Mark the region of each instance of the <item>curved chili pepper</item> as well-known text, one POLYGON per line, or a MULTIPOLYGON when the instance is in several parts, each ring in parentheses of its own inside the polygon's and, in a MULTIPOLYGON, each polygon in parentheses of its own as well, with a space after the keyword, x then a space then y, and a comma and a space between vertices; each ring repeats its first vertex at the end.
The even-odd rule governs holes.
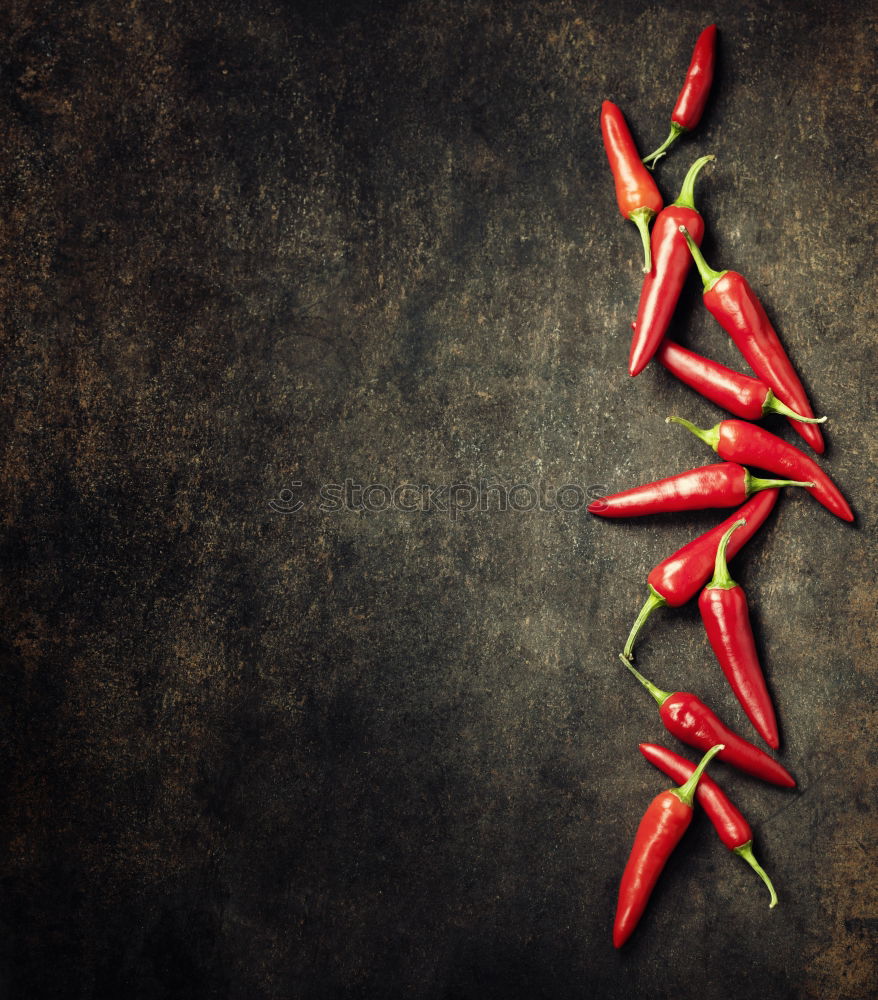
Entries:
POLYGON ((721 744, 710 748, 688 778, 680 787, 664 791, 654 798, 641 819, 621 881, 613 931, 614 946, 619 949, 634 931, 646 907, 650 896, 667 861, 691 822, 693 811, 693 800, 697 785, 705 768, 712 758, 723 750, 721 744))
POLYGON ((709 642, 736 697, 756 730, 769 746, 776 750, 780 745, 777 729, 777 720, 759 660, 744 589, 731 578, 725 555, 726 546, 733 533, 743 522, 738 520, 723 536, 716 553, 716 567, 712 579, 698 597, 698 607, 709 642))
POLYGON ((750 621, 747 600, 744 590, 730 576, 725 556, 726 547, 733 532, 745 522, 737 521, 724 535, 717 550, 714 576, 699 596, 698 606, 710 644, 730 685, 742 707, 755 728, 768 745, 775 749, 779 748, 779 738, 775 712, 760 664, 750 621))
POLYGON ((756 420, 771 413, 777 413, 796 421, 808 423, 824 423, 827 417, 806 417, 793 411, 778 399, 769 387, 761 380, 732 370, 717 362, 697 354, 665 338, 655 355, 657 361, 681 381, 715 404, 743 419, 756 420))
MULTIPOLYGON (((805 390, 788 357, 761 303, 744 277, 737 272, 726 270, 718 272, 709 267, 696 243, 682 225, 679 231, 684 235, 703 282, 703 299, 707 308, 730 336, 757 377, 766 383, 781 401, 799 414, 809 417, 815 416, 805 390)), ((800 421, 790 421, 795 431, 819 454, 826 449, 818 426, 800 421)))
POLYGON ((816 462, 799 449, 761 427, 739 420, 724 420, 708 430, 699 428, 683 418, 669 417, 666 421, 681 424, 706 443, 724 459, 756 466, 776 474, 792 476, 813 481, 814 485, 805 489, 830 511, 843 520, 851 522, 854 518, 850 507, 832 480, 816 462))
POLYGON ((684 179, 680 194, 675 202, 661 210, 652 228, 651 243, 653 267, 644 278, 629 359, 629 375, 636 376, 646 367, 664 337, 677 304, 683 284, 692 264, 691 253, 680 243, 678 231, 680 225, 685 225, 695 241, 700 243, 704 230, 704 223, 694 204, 694 183, 701 169, 716 158, 710 154, 695 161, 684 179))
MULTIPOLYGON (((703 775, 696 791, 696 797, 715 827, 721 840, 726 847, 742 858, 756 871, 767 887, 771 896, 770 909, 777 904, 777 894, 769 877, 756 860, 752 850, 753 834, 748 821, 716 782, 707 775, 703 775)), ((639 749, 647 760, 674 780, 680 782, 687 780, 694 772, 695 766, 685 758, 660 745, 640 743, 639 749)))
POLYGON ((679 94, 671 116, 671 131, 665 142, 652 153, 643 159, 644 164, 653 166, 683 133, 692 129, 698 124, 702 116, 713 80, 716 55, 716 39, 717 29, 715 24, 704 29, 697 40, 683 86, 679 94))
POLYGON ((652 268, 649 229, 649 223, 663 207, 663 200, 654 180, 642 163, 626 121, 620 109, 610 101, 603 101, 601 113, 601 126, 604 145, 614 180, 618 206, 623 217, 635 223, 640 232, 644 251, 644 273, 648 273, 652 268))
POLYGON ((724 462, 694 469, 593 501, 587 508, 589 513, 608 518, 618 518, 719 507, 738 506, 759 491, 787 486, 809 486, 813 483, 785 480, 759 479, 738 463, 724 462))
POLYGON ((654 610, 665 605, 678 608, 692 598, 707 582, 714 567, 716 550, 721 538, 733 523, 743 517, 747 525, 730 540, 727 551, 730 559, 736 554, 764 522, 777 502, 779 490, 769 489, 758 493, 737 511, 719 525, 691 541, 655 567, 647 577, 649 595, 632 628, 622 654, 626 660, 631 658, 634 643, 641 629, 654 610))
POLYGON ((717 743, 726 745, 718 757, 742 771, 770 783, 784 787, 796 787, 796 781, 779 762, 732 730, 697 696, 688 692, 664 692, 642 675, 624 655, 619 654, 624 664, 650 693, 659 705, 659 714, 666 729, 684 743, 703 751, 717 743))

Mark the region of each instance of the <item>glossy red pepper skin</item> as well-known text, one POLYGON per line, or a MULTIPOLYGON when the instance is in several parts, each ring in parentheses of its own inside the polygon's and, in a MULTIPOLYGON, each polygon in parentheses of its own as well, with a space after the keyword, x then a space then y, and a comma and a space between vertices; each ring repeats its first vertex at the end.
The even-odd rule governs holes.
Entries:
POLYGON ((685 744, 704 751, 717 744, 724 744, 724 749, 717 754, 718 758, 746 773, 772 784, 784 787, 796 787, 796 781, 779 762, 729 728, 700 698, 689 692, 665 692, 657 688, 641 674, 622 656, 626 666, 649 691, 659 705, 659 714, 665 728, 685 744))
POLYGON ((726 544, 737 526, 733 526, 720 542, 716 559, 714 576, 699 596, 698 606, 709 642, 736 697, 756 730, 769 746, 775 749, 779 747, 779 736, 775 712, 760 663, 750 621, 746 592, 730 576, 725 557, 726 544))
POLYGON ((644 162, 653 165, 661 158, 681 134, 696 127, 703 114, 713 81, 716 61, 716 45, 717 29, 715 24, 704 29, 697 40, 686 76, 671 116, 671 133, 659 148, 644 158, 644 162))
MULTIPOLYGON (((777 413, 788 416, 792 420, 802 419, 804 415, 796 414, 777 399, 768 385, 759 379, 735 371, 713 360, 702 356, 685 348, 673 341, 665 338, 655 354, 656 360, 678 379, 707 399, 736 416, 753 422, 770 413, 777 413)), ((826 418, 809 418, 804 419, 822 423, 826 418)))
MULTIPOLYGON (((704 304, 732 339, 756 375, 769 385, 777 397, 793 410, 807 417, 814 416, 808 397, 761 303, 744 277, 734 272, 727 272, 704 296, 704 304)), ((817 453, 823 453, 825 446, 821 432, 815 425, 791 421, 793 428, 817 453)))
POLYGON ((618 106, 609 101, 604 101, 601 112, 601 127, 604 146, 614 180, 618 207, 623 217, 635 223, 640 231, 645 255, 644 272, 648 273, 651 268, 651 256, 649 230, 649 223, 663 207, 663 199, 652 176, 642 163, 624 116, 618 106))
POLYGON ((768 489, 758 493, 721 524, 693 540, 656 566, 647 577, 649 596, 630 633, 623 652, 624 658, 630 658, 637 635, 645 622, 656 608, 666 605, 673 607, 681 606, 694 597, 709 579, 714 566, 716 551, 722 537, 736 521, 743 518, 747 523, 736 532, 727 546, 728 557, 732 558, 762 525, 775 506, 780 492, 775 489, 768 489))
POLYGON ((712 747, 681 788, 667 790, 655 797, 642 817, 621 881, 613 931, 613 943, 619 949, 628 939, 640 920, 659 876, 670 856, 690 824, 693 813, 693 798, 704 768, 712 757, 720 751, 720 747, 712 747))
POLYGON ((699 609, 710 644, 731 687, 757 732, 774 749, 779 748, 779 736, 775 713, 760 664, 751 626, 746 596, 740 585, 730 589, 705 589, 699 597, 699 609))
POLYGON ((717 526, 688 543, 653 569, 647 577, 647 584, 665 599, 668 606, 677 607, 689 601, 702 588, 709 578, 714 564, 716 549, 722 537, 731 525, 742 517, 748 523, 732 537, 728 547, 728 557, 732 558, 762 525, 776 504, 778 497, 778 490, 767 490, 757 494, 732 515, 717 526))
POLYGON ((614 947, 620 948, 628 939, 641 919, 651 894, 665 865, 691 822, 693 807, 684 805, 671 791, 665 791, 656 797, 645 812, 637 831, 631 853, 621 881, 613 934, 614 947))
POLYGON ((672 122, 687 130, 694 129, 701 120, 713 81, 715 67, 717 26, 713 24, 704 29, 697 40, 687 74, 671 116, 672 122))
POLYGON ((699 596, 698 606, 709 642, 736 697, 759 735, 775 750, 779 745, 779 736, 775 712, 760 663, 750 621, 746 592, 730 577, 725 556, 726 544, 738 525, 733 525, 720 543, 716 558, 714 576, 699 596))
MULTIPOLYGON (((700 780, 695 794, 698 801, 713 824, 721 840, 726 847, 741 857, 759 874, 771 893, 771 908, 777 904, 777 896, 771 880, 756 860, 752 850, 753 832, 747 820, 716 782, 706 774, 700 780)), ((687 780, 695 770, 695 766, 685 758, 660 745, 640 743, 639 749, 647 760, 674 780, 681 783, 687 780)))
POLYGON ((790 481, 756 479, 740 464, 725 462, 697 468, 593 501, 587 508, 590 513, 607 518, 619 518, 643 516, 652 514, 737 506, 744 503, 750 496, 759 491, 794 484, 790 481))
MULTIPOLYGON (((713 778, 704 774, 695 793, 696 798, 713 823, 722 842, 728 849, 734 850, 753 839, 752 829, 746 819, 713 778)), ((638 748, 646 759, 678 783, 684 782, 696 767, 687 759, 660 745, 641 743, 638 748)))
POLYGON ((798 448, 757 425, 737 420, 724 420, 707 431, 693 426, 690 422, 674 417, 668 420, 682 424, 707 443, 725 460, 756 466, 776 474, 813 482, 813 486, 806 488, 809 493, 831 512, 846 522, 852 522, 854 518, 851 508, 833 481, 816 462, 798 448))
MULTIPOLYGON (((731 338, 755 374, 772 389, 777 398, 796 413, 811 419, 814 415, 807 394, 780 341, 761 303, 744 277, 735 271, 714 271, 706 262, 697 244, 686 238, 704 285, 703 300, 707 308, 731 338)), ((793 428, 817 453, 823 453, 825 446, 821 432, 815 424, 790 420, 793 428)), ((681 234, 689 236, 684 226, 681 234)))
POLYGON ((662 211, 653 226, 651 236, 651 246, 653 266, 644 279, 633 338, 629 355, 629 374, 634 377, 641 373, 650 361, 667 331, 691 264, 691 256, 686 249, 688 260, 679 253, 679 224, 685 225, 698 244, 703 238, 704 224, 700 214, 694 210, 670 206, 662 211))
POLYGON ((688 172, 677 201, 661 210, 653 225, 651 236, 652 268, 644 278, 629 356, 629 375, 636 376, 646 367, 661 343, 670 323, 686 277, 692 265, 692 258, 687 246, 682 246, 679 237, 679 225, 685 225, 695 243, 700 244, 704 231, 704 224, 701 216, 694 207, 694 180, 705 164, 714 160, 714 156, 705 156, 696 161, 688 172))
POLYGON ((660 707, 660 716, 667 730, 689 746, 704 750, 718 742, 725 743, 725 749, 717 756, 742 771, 770 783, 784 787, 795 787, 796 781, 783 766, 763 751, 728 728, 704 702, 692 693, 675 691, 660 707))

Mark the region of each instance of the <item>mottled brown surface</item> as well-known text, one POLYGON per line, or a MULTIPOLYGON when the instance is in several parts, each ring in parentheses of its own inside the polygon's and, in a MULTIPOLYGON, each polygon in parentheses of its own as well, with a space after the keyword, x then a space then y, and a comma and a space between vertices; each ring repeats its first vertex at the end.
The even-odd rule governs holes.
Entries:
MULTIPOLYGON (((425 0, 415 3, 9 2, 0 9, 0 299, 4 364, 3 566, 4 773, 0 993, 22 998, 615 998, 861 998, 876 995, 875 640, 876 414, 874 8, 866 3, 600 3, 425 0), (718 155, 698 186, 711 262, 745 271, 769 309, 819 411, 831 413, 825 464, 858 511, 850 528, 801 495, 789 495, 734 569, 746 587, 783 729, 782 759, 801 784, 790 793, 714 768, 756 828, 757 849, 782 898, 774 912, 760 883, 698 816, 630 946, 616 954, 609 939, 618 881, 641 810, 665 782, 638 757, 637 742, 665 739, 654 706, 615 659, 655 562, 720 517, 713 512, 626 525, 600 522, 579 511, 320 511, 322 484, 522 484, 615 490, 707 461, 701 443, 662 422, 673 411, 709 426, 721 415, 653 366, 635 381, 624 374, 639 285, 637 233, 618 217, 597 128, 601 100, 620 102, 644 148, 659 143, 697 32, 715 19, 722 29, 719 77, 704 123, 656 171, 669 201, 695 155, 718 155)), ((695 689, 744 734, 748 725, 711 658, 694 607, 658 613, 637 648, 641 668, 663 687, 695 689)), ((740 362, 691 285, 675 327, 683 340, 734 366, 740 362)))

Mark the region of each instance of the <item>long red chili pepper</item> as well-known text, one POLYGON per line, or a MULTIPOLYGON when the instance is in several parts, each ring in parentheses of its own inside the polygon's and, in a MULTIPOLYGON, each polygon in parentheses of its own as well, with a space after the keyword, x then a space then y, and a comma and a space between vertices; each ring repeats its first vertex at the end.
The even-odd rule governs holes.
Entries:
POLYGON ((739 520, 726 533, 718 546, 714 575, 699 597, 698 606, 710 644, 730 685, 752 724, 768 745, 775 749, 779 746, 778 728, 774 709, 761 667, 750 622, 747 600, 744 590, 730 576, 725 556, 726 546, 734 531, 745 522, 739 520))
MULTIPOLYGON (((707 775, 703 775, 696 791, 696 797, 715 827, 721 840, 726 847, 742 858, 756 871, 767 887, 771 895, 770 909, 777 904, 777 895, 770 878, 753 855, 753 833, 748 821, 716 782, 707 775)), ((660 745, 641 743, 638 748, 646 759, 674 780, 682 783, 694 773, 695 766, 685 758, 660 745)))
POLYGON ((657 608, 667 605, 678 608, 696 595, 708 580, 714 567, 716 550, 721 538, 733 523, 743 518, 747 523, 729 542, 727 551, 730 559, 742 548, 766 519, 777 502, 779 493, 774 488, 757 493, 737 511, 719 525, 691 541, 655 567, 647 577, 649 595, 631 630, 622 655, 630 660, 636 638, 643 625, 657 608))
POLYGON ((706 443, 724 459, 758 467, 774 473, 813 481, 814 485, 805 489, 829 510, 843 520, 851 522, 854 518, 850 507, 832 480, 813 459, 796 447, 757 425, 738 420, 724 420, 708 430, 697 427, 684 418, 670 417, 666 421, 681 424, 706 443))
POLYGON ((652 228, 651 245, 653 267, 644 278, 629 358, 629 374, 635 377, 645 368, 657 349, 668 328, 686 277, 691 267, 692 259, 688 249, 681 245, 678 229, 680 225, 685 225, 695 241, 700 243, 704 232, 704 223, 694 204, 694 183, 701 169, 716 157, 709 155, 695 161, 684 179, 680 194, 675 202, 661 210, 652 228))
POLYGON ((794 420, 810 423, 824 423, 827 417, 805 417, 792 410, 780 401, 766 384, 759 379, 732 370, 720 363, 697 354, 665 338, 656 353, 656 360, 681 381, 707 399, 738 417, 753 421, 772 413, 780 414, 794 420))
POLYGON ((610 101, 603 101, 601 113, 601 126, 604 145, 614 180, 618 206, 623 217, 635 223, 640 232, 644 251, 644 273, 651 271, 651 259, 649 223, 663 207, 663 199, 654 180, 642 163, 626 121, 620 109, 610 101))
MULTIPOLYGON (((779 399, 797 413, 807 417, 814 416, 807 394, 786 353, 761 303, 744 277, 739 273, 727 270, 718 272, 709 267, 696 243, 682 225, 679 230, 684 235, 704 285, 703 300, 708 309, 732 339, 755 374, 767 384, 779 399)), ((820 429, 813 424, 790 420, 794 429, 817 453, 822 453, 825 447, 820 429)))
POLYGON ((779 762, 732 730, 700 699, 692 693, 679 691, 671 693, 661 690, 638 671, 629 660, 620 654, 623 663, 650 693, 659 705, 659 714, 666 729, 684 743, 702 751, 718 743, 724 743, 724 748, 718 757, 742 771, 770 783, 784 787, 796 787, 796 781, 779 762))
POLYGON ((765 489, 775 489, 786 486, 812 486, 810 482, 756 478, 740 464, 725 462, 694 469, 593 501, 587 508, 590 513, 607 518, 618 518, 719 507, 729 507, 741 505, 754 494, 765 489))
POLYGON ((644 164, 653 166, 683 133, 692 129, 698 124, 702 116, 713 80, 716 54, 716 39, 717 29, 715 24, 704 29, 697 40, 686 77, 671 116, 671 131, 665 142, 652 153, 643 159, 644 164))
POLYGON ((721 744, 710 748, 688 778, 680 787, 664 791, 654 798, 641 819, 621 881, 613 931, 613 945, 619 949, 634 931, 646 907, 650 896, 667 861, 691 822, 693 811, 693 798, 703 771, 712 758, 723 750, 721 744))

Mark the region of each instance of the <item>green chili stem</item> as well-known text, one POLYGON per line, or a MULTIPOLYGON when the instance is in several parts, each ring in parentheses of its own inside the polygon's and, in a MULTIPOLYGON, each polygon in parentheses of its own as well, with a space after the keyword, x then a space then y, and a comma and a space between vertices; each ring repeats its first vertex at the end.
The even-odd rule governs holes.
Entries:
POLYGON ((677 207, 684 207, 696 211, 694 203, 694 188, 695 182, 701 170, 707 163, 715 161, 716 157, 712 154, 708 154, 695 161, 690 168, 683 182, 680 193, 677 199, 673 204, 677 207))
POLYGON ((619 654, 620 658, 626 666, 649 692, 660 707, 671 695, 671 693, 661 690, 638 671, 624 654, 619 654))
POLYGON ((699 428, 686 419, 675 416, 670 416, 666 418, 666 423, 676 423, 685 427, 692 433, 703 441, 715 451, 718 451, 720 433, 718 424, 707 430, 699 428))
POLYGON ((672 121, 670 133, 664 142, 655 150, 647 156, 643 158, 642 162, 651 169, 653 169, 657 161, 664 156, 672 144, 687 130, 676 122, 672 121))
POLYGON ((731 589, 737 585, 730 575, 726 558, 726 549, 732 535, 737 528, 747 524, 745 519, 741 518, 732 525, 723 536, 718 546, 716 556, 714 574, 706 589, 731 589))
POLYGON ((685 226, 681 225, 678 231, 683 234, 686 240, 698 270, 703 282, 704 292, 709 291, 723 275, 727 274, 727 270, 719 272, 711 268, 707 263, 698 246, 692 238, 685 226))
POLYGON ((748 498, 754 493, 763 490, 773 488, 781 488, 787 486, 797 486, 807 488, 814 488, 815 484, 812 482, 805 482, 786 480, 765 479, 754 476, 746 469, 745 486, 745 490, 748 498))
POLYGON ((714 756, 726 748, 724 744, 717 744, 710 748, 705 754, 687 781, 681 787, 671 790, 680 800, 685 805, 692 807, 697 785, 705 769, 714 756))
POLYGON ((640 233, 642 241, 644 253, 644 260, 643 273, 649 273, 652 268, 652 261, 649 226, 656 213, 651 209, 644 206, 631 212, 628 217, 637 227, 640 233))
POLYGON ((764 415, 771 413, 776 413, 803 423, 823 423, 827 421, 827 416, 817 417, 806 417, 796 412, 789 407, 776 397, 772 390, 769 389, 764 402, 762 410, 764 415))
POLYGON ((770 908, 774 908, 777 904, 778 900, 777 894, 770 878, 755 858, 752 851, 752 840, 734 849, 734 853, 741 857, 756 871, 767 887, 771 895, 770 908))
POLYGON ((630 632, 623 651, 622 656, 626 661, 631 660, 634 643, 642 627, 654 611, 668 602, 650 586, 650 593, 636 620, 630 632))

